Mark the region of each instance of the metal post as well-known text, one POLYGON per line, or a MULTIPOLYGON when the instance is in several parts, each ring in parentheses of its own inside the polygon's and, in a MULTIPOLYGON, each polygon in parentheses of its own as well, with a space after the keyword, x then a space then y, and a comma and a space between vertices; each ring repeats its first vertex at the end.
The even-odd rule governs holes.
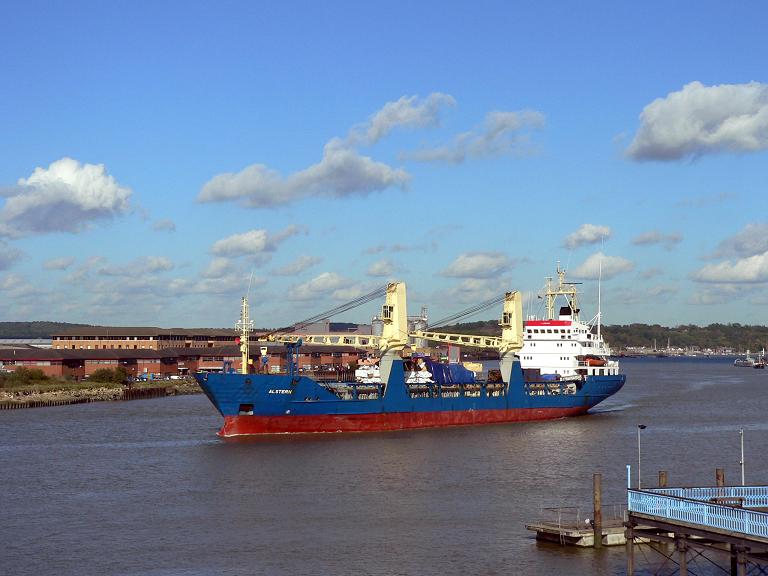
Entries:
POLYGON ((667 487, 667 472, 665 471, 659 471, 658 476, 658 486, 659 488, 663 488, 667 487))
POLYGON ((740 441, 741 455, 740 462, 741 474, 741 483, 743 487, 745 484, 744 461, 744 431, 742 428, 739 433, 740 435, 740 441))
POLYGON ((637 480, 637 486, 638 490, 641 489, 641 440, 640 442, 641 436, 641 430, 645 429, 646 425, 641 424, 638 425, 637 438, 638 465, 637 480))
POLYGON ((601 498, 601 474, 595 473, 593 476, 593 532, 594 548, 602 548, 602 521, 601 498))

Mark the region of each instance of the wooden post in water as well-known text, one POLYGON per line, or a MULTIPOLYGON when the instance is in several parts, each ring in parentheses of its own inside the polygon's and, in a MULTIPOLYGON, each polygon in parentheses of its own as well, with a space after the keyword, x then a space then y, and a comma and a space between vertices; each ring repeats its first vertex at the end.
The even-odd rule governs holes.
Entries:
POLYGON ((663 488, 667 487, 667 471, 659 471, 658 476, 658 486, 659 488, 663 488))
POLYGON ((602 548, 602 521, 601 498, 601 474, 595 473, 593 476, 593 530, 594 548, 602 548))
POLYGON ((687 544, 684 537, 678 537, 676 542, 678 551, 679 576, 688 576, 687 561, 687 544))
POLYGON ((724 469, 722 468, 717 468, 716 471, 716 483, 717 487, 724 487, 725 485, 725 478, 724 469))
POLYGON ((626 541, 627 572, 627 576, 634 576, 634 527, 631 523, 627 523, 625 535, 626 541))

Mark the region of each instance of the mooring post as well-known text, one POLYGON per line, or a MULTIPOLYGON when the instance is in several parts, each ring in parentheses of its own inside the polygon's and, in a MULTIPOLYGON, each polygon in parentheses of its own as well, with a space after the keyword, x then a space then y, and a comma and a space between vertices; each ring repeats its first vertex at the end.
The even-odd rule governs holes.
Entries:
POLYGON ((659 488, 663 488, 667 487, 667 471, 659 471, 658 476, 658 486, 659 488))
POLYGON ((743 547, 739 547, 737 555, 737 576, 747 576, 747 564, 746 553, 743 547))
POLYGON ((724 469, 722 468, 716 468, 716 483, 717 487, 724 487, 725 485, 725 478, 724 469))
POLYGON ((634 576, 634 527, 630 520, 626 525, 626 529, 625 534, 626 544, 627 572, 627 576, 634 576))
POLYGON ((688 576, 687 563, 687 544, 684 536, 682 537, 678 537, 677 541, 677 545, 679 560, 679 576, 688 576))
POLYGON ((602 544, 602 521, 601 498, 601 474, 595 473, 593 476, 593 532, 594 548, 601 548, 602 544))

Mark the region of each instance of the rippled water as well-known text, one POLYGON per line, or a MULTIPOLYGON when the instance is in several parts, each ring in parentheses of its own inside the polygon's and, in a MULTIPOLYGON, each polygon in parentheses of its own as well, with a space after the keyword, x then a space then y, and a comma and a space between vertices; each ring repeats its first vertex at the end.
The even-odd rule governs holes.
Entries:
MULTIPOLYGON (((740 483, 738 429, 745 428, 746 483, 768 483, 768 371, 732 367, 730 361, 666 359, 623 361, 629 381, 621 392, 583 417, 546 422, 391 433, 224 441, 215 436, 221 419, 202 394, 198 396, 0 412, 0 574, 157 576, 353 574, 382 575, 623 574, 624 549, 578 550, 537 543, 523 525, 538 518, 541 506, 578 505, 590 510, 592 473, 603 474, 604 504, 623 501, 627 464, 637 465, 637 424, 647 424, 641 438, 643 483, 653 485, 658 470, 668 470, 670 485, 711 485, 716 467, 725 468, 728 483, 740 483)), ((653 574, 652 567, 641 565, 640 574, 653 574)))

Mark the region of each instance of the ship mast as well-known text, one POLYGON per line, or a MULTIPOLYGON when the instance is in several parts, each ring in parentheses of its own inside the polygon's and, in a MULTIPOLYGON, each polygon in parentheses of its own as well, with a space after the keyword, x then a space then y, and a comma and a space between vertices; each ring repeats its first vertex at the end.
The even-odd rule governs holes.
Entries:
POLYGON ((557 265, 558 284, 557 288, 552 290, 552 277, 546 278, 546 293, 545 291, 547 314, 546 320, 553 320, 557 319, 555 315, 555 304, 557 296, 565 296, 572 313, 572 317, 574 321, 579 321, 579 311, 577 301, 577 291, 575 287, 575 283, 565 281, 565 277, 566 271, 560 267, 559 261, 557 265))
POLYGON ((247 297, 242 297, 240 318, 235 327, 239 330, 239 345, 241 353, 241 374, 248 374, 249 349, 250 333, 253 327, 253 323, 249 318, 249 306, 247 297))

